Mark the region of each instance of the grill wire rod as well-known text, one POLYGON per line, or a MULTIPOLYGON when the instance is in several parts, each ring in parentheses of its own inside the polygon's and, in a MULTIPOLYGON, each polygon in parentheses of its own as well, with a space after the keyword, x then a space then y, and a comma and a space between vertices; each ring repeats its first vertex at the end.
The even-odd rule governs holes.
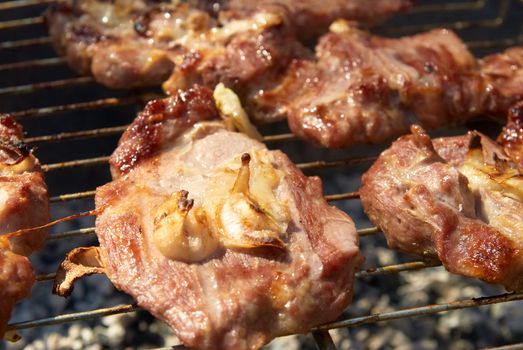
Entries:
MULTIPOLYGON (((441 263, 436 261, 415 261, 406 263, 391 265, 380 267, 374 268, 370 268, 356 273, 356 278, 361 278, 377 276, 397 273, 407 271, 413 271, 432 267, 436 267, 441 266, 441 263)), ((50 273, 42 274, 36 276, 36 280, 40 282, 52 280, 57 276, 55 272, 50 273)))
MULTIPOLYGON (((93 234, 95 233, 95 227, 89 227, 85 228, 73 230, 52 234, 47 237, 47 240, 50 241, 80 237, 93 234)), ((380 232, 379 228, 375 227, 366 228, 358 229, 357 232, 360 237, 370 236, 380 232)))
MULTIPOLYGON (((509 293, 500 295, 460 300, 447 303, 430 305, 368 315, 325 324, 320 326, 314 327, 312 331, 319 331, 340 328, 349 328, 372 323, 432 314, 487 305, 512 301, 523 300, 523 293, 509 293)), ((88 311, 71 313, 47 318, 10 324, 7 328, 8 332, 30 328, 47 326, 76 321, 117 314, 133 312, 141 309, 135 304, 125 304, 112 307, 104 308, 88 311)))

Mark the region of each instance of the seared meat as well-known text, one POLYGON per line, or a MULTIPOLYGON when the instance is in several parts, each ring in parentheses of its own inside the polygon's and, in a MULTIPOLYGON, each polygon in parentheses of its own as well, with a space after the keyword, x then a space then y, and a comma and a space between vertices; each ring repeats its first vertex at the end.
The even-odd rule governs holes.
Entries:
POLYGON ((504 117, 507 113, 508 107, 523 99, 523 47, 515 47, 507 49, 505 52, 498 54, 493 54, 485 57, 479 61, 480 71, 485 80, 488 87, 493 89, 490 98, 488 110, 492 114, 504 117))
POLYGON ((81 74, 93 74, 97 81, 111 88, 129 88, 143 86, 159 85, 168 78, 174 67, 174 62, 169 56, 179 54, 185 50, 183 43, 190 35, 197 36, 211 26, 213 22, 208 14, 183 4, 175 4, 135 0, 110 2, 102 0, 61 0, 50 7, 46 14, 46 20, 54 47, 60 55, 64 56, 70 66, 81 74))
POLYGON ((29 296, 32 287, 35 281, 35 276, 30 262, 27 257, 16 254, 7 249, 1 248, 0 251, 0 341, 3 339, 7 323, 10 317, 13 306, 19 301, 29 296))
POLYGON ((81 74, 93 74, 97 81, 111 88, 126 88, 151 85, 159 85, 169 77, 176 65, 176 70, 164 87, 167 92, 175 94, 179 88, 186 89, 194 83, 204 83, 213 89, 219 81, 238 89, 250 88, 242 95, 248 95, 250 90, 270 85, 271 76, 278 76, 292 57, 301 57, 306 51, 296 39, 285 8, 277 5, 265 5, 254 8, 230 10, 221 14, 218 19, 214 19, 206 12, 190 7, 186 4, 127 1, 113 3, 100 0, 79 0, 75 8, 72 1, 63 0, 50 8, 46 16, 52 41, 58 52, 65 57, 69 64, 81 74))
POLYGON ((18 254, 28 255, 42 246, 47 235, 47 230, 38 230, 18 236, 1 237, 2 234, 13 232, 20 229, 41 226, 49 221, 48 196, 47 189, 39 162, 22 142, 23 135, 21 126, 9 117, 0 117, 0 240, 6 240, 8 249, 18 254))
POLYGON ((367 173, 363 175, 360 193, 363 206, 373 222, 383 230, 390 247, 406 252, 440 260, 449 271, 471 277, 476 277, 488 282, 503 284, 508 290, 523 290, 522 268, 523 264, 522 248, 523 222, 523 177, 516 164, 521 155, 515 156, 487 137, 477 132, 470 132, 466 135, 433 140, 418 126, 413 126, 411 135, 401 137, 387 150, 383 152, 367 173))
POLYGON ((134 297, 138 304, 169 324, 181 340, 187 345, 205 349, 257 349, 276 336, 297 332, 305 332, 313 326, 336 318, 348 304, 352 296, 354 274, 362 260, 358 247, 358 239, 352 219, 338 209, 328 206, 323 198, 321 182, 317 177, 306 178, 285 155, 278 151, 268 151, 263 144, 240 133, 229 131, 221 120, 210 90, 196 86, 170 98, 150 102, 125 133, 111 159, 114 181, 96 189, 96 208, 101 211, 96 222, 96 230, 100 243, 100 256, 107 275, 116 286, 134 297))
POLYGON ((270 109, 258 108, 255 100, 256 96, 280 83, 288 65, 293 58, 309 58, 313 54, 296 39, 294 30, 291 24, 291 17, 284 7, 270 5, 259 6, 251 12, 229 11, 220 19, 221 29, 210 38, 211 45, 196 47, 180 58, 170 79, 163 84, 163 89, 169 94, 175 93, 180 89, 186 89, 195 84, 202 84, 213 89, 218 83, 222 83, 231 88, 239 95, 250 115, 259 121, 270 122, 272 118, 270 109))
POLYGON ((210 2, 193 1, 194 8, 182 3, 135 0, 109 2, 102 0, 62 0, 52 6, 46 14, 50 35, 56 49, 76 71, 82 74, 93 74, 97 81, 111 88, 126 88, 160 84, 167 79, 176 65, 176 72, 164 86, 166 92, 175 93, 180 88, 185 89, 196 83, 203 83, 212 88, 220 81, 239 90, 247 103, 250 95, 262 89, 271 88, 291 59, 309 54, 296 37, 296 31, 302 35, 324 31, 334 18, 339 16, 371 23, 410 6, 412 0, 381 1, 371 8, 359 0, 348 1, 308 2, 271 1, 256 2, 232 1, 223 6, 227 10, 217 13, 210 9, 221 9, 210 2))
POLYGON ((217 14, 220 10, 239 9, 254 9, 263 4, 277 4, 285 6, 289 11, 293 24, 301 38, 307 38, 323 34, 334 20, 341 18, 358 22, 364 25, 370 25, 384 20, 392 15, 410 8, 413 4, 415 0, 374 0, 371 5, 368 1, 362 0, 305 0, 301 1, 285 0, 264 0, 260 1, 240 0, 189 0, 190 3, 211 13, 217 14))
POLYGON ((521 172, 523 172, 523 100, 510 108, 507 125, 504 127, 503 131, 498 138, 498 142, 503 146, 505 151, 512 159, 516 164, 521 172))
POLYGON ((48 197, 47 190, 38 160, 31 154, 22 141, 22 127, 9 117, 0 117, 0 124, 0 339, 4 336, 5 326, 15 303, 28 296, 34 281, 34 275, 29 261, 26 257, 43 245, 47 232, 46 230, 38 230, 20 235, 8 234, 20 229, 41 226, 49 221, 48 197))
POLYGON ((430 129, 459 124, 479 115, 489 114, 505 116, 510 105, 522 97, 523 91, 521 80, 523 50, 513 48, 502 54, 489 56, 478 63, 457 36, 451 31, 439 29, 409 37, 397 39, 384 39, 359 30, 343 21, 336 21, 331 28, 332 32, 322 37, 316 49, 316 60, 295 60, 282 83, 270 91, 264 91, 256 97, 257 108, 261 110, 272 110, 273 119, 287 117, 292 130, 296 135, 327 147, 345 147, 357 143, 377 143, 407 132, 410 125, 416 123, 430 129), (513 70, 511 75, 508 71, 509 66, 513 70))
POLYGON ((412 0, 380 1, 371 9, 358 0, 345 2, 335 1, 320 4, 316 2, 265 1, 257 2, 231 1, 211 8, 220 9, 219 14, 209 10, 210 2, 193 2, 194 8, 187 4, 140 1, 118 1, 114 3, 101 0, 80 0, 73 6, 74 0, 62 0, 50 8, 46 16, 52 41, 58 52, 65 57, 71 66, 81 74, 93 74, 97 81, 111 88, 127 88, 164 83, 163 88, 169 94, 176 94, 179 89, 187 89, 194 84, 203 84, 213 89, 220 82, 235 90, 254 119, 263 122, 269 122, 282 117, 280 111, 271 104, 265 105, 257 101, 259 96, 279 85, 292 59, 310 60, 313 53, 301 43, 296 34, 306 34, 311 31, 323 31, 335 15, 366 21, 378 20, 387 14, 396 12, 409 6, 412 0))

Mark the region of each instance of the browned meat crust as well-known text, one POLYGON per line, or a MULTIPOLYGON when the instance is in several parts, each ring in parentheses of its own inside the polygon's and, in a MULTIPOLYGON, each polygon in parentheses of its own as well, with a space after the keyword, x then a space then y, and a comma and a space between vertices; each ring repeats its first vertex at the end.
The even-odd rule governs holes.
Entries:
POLYGON ((449 271, 467 276, 479 278, 487 282, 503 284, 509 290, 521 290, 523 286, 521 275, 523 261, 521 237, 522 231, 523 198, 521 191, 521 177, 513 161, 501 147, 484 135, 472 132, 463 136, 431 140, 419 126, 412 127, 412 135, 400 137, 388 150, 384 151, 370 169, 363 175, 360 193, 363 206, 372 221, 384 231, 389 246, 402 251, 440 260, 449 271))
POLYGON ((35 279, 29 260, 25 257, 42 246, 47 235, 47 230, 38 230, 21 235, 4 235, 25 228, 29 228, 42 225, 49 222, 48 195, 42 172, 38 161, 22 142, 23 136, 22 128, 10 117, 0 117, 0 340, 3 336, 13 306, 20 300, 28 296, 35 279))
MULTIPOLYGON (((2 234, 13 232, 19 229, 39 226, 49 222, 48 195, 43 175, 38 161, 23 143, 23 134, 21 126, 9 117, 0 117, 0 203, 0 239, 2 234)), ((38 230, 19 236, 9 238, 9 249, 18 254, 28 255, 42 246, 47 235, 47 230, 38 230)))
POLYGON ((523 100, 510 108, 507 125, 504 127, 503 132, 498 136, 498 141, 504 148, 506 153, 512 158, 519 168, 520 171, 523 172, 523 100))
POLYGON ((261 7, 231 10, 221 14, 219 19, 213 19, 207 13, 183 4, 150 2, 146 0, 116 5, 102 0, 80 0, 75 8, 72 1, 62 0, 50 8, 45 15, 51 38, 56 49, 76 71, 82 74, 93 74, 97 81, 111 88, 129 88, 141 86, 158 85, 168 79, 176 63, 178 70, 164 89, 175 94, 178 88, 186 89, 196 82, 204 82, 214 87, 217 80, 241 85, 264 74, 269 74, 285 66, 289 59, 287 55, 298 56, 293 47, 301 47, 295 38, 287 16, 287 11, 282 6, 266 5, 261 7))
POLYGON ((488 114, 505 117, 509 106, 522 97, 523 51, 517 48, 508 50, 504 53, 490 56, 477 62, 462 42, 453 32, 441 29, 398 39, 384 39, 359 30, 345 22, 339 21, 332 26, 332 32, 322 37, 316 49, 316 60, 295 60, 282 83, 272 90, 259 95, 257 101, 261 109, 273 109, 282 118, 286 116, 292 131, 301 138, 313 141, 325 147, 345 147, 357 143, 374 143, 384 141, 407 132, 411 124, 421 124, 424 128, 433 129, 455 125, 480 115, 488 114), (514 69, 510 75, 509 68, 514 69))
POLYGON ((78 73, 94 75, 97 81, 111 88, 128 88, 160 84, 170 78, 164 85, 165 91, 174 95, 178 89, 186 89, 197 83, 213 88, 218 82, 222 82, 240 94, 247 109, 256 114, 255 118, 267 122, 275 118, 273 114, 266 115, 265 111, 254 107, 252 98, 278 83, 291 59, 308 57, 312 54, 302 45, 296 34, 304 36, 322 33, 334 18, 343 17, 368 23, 381 20, 412 5, 412 0, 377 1, 371 8, 361 0, 343 1, 338 0, 297 2, 287 1, 268 1, 256 2, 234 1, 218 4, 205 1, 189 2, 196 7, 174 2, 158 2, 150 0, 114 3, 101 0, 78 0, 75 7, 72 0, 61 0, 47 11, 46 20, 52 41, 56 49, 78 73))
POLYGON ((196 84, 192 89, 181 92, 167 99, 150 101, 127 130, 123 134, 110 160, 112 178, 116 178, 132 169, 136 164, 160 151, 162 146, 166 144, 166 138, 176 138, 197 122, 215 119, 218 114, 211 91, 196 84))
POLYGON ((489 102, 488 111, 494 115, 504 118, 507 114, 508 107, 523 99, 523 47, 514 47, 508 49, 502 53, 489 55, 479 61, 480 70, 482 75, 486 81, 488 88, 492 88, 491 97, 489 102))
POLYGON ((104 211, 97 217, 96 230, 100 241, 101 255, 108 276, 116 286, 134 297, 140 305, 170 325, 181 340, 187 345, 207 349, 257 349, 276 336, 296 332, 306 332, 311 326, 336 318, 351 300, 354 274, 362 259, 357 247, 358 238, 350 217, 324 202, 320 179, 305 177, 285 155, 278 151, 267 151, 264 145, 242 134, 226 130, 214 111, 214 121, 210 120, 209 91, 197 87, 169 99, 151 102, 146 110, 155 109, 154 113, 143 112, 128 130, 112 158, 113 172, 120 176, 112 182, 97 189, 96 207, 104 211), (283 176, 269 195, 279 199, 270 203, 287 203, 290 217, 286 231, 279 242, 280 248, 270 246, 220 246, 205 259, 192 263, 169 259, 157 249, 153 209, 164 203, 169 196, 183 189, 188 191, 190 201, 179 202, 179 206, 200 210, 215 190, 227 182, 228 167, 234 166, 246 152, 255 160, 257 154, 265 154, 277 173, 283 176), (155 151, 144 154, 129 145, 136 139, 139 145, 145 139, 153 141, 155 151), (151 139, 144 124, 152 125, 162 137, 151 139), (132 163, 120 162, 130 157, 138 160, 132 163), (209 185, 214 176, 218 176, 214 186, 209 185), (121 163, 130 165, 122 173, 121 163), (163 111, 178 111, 166 116, 163 111))
POLYGON ((179 89, 186 89, 195 84, 202 84, 213 89, 218 83, 222 83, 236 92, 240 97, 245 107, 252 117, 261 122, 271 122, 273 117, 272 111, 257 105, 256 98, 266 90, 271 89, 280 82, 291 60, 295 58, 306 58, 312 56, 310 50, 304 47, 296 38, 296 33, 291 24, 291 16, 285 7, 273 5, 261 5, 250 11, 236 11, 232 10, 222 14, 220 22, 222 26, 235 27, 234 23, 243 22, 244 29, 239 30, 222 44, 214 44, 210 47, 196 48, 183 55, 169 80, 163 84, 163 89, 169 94, 175 93, 179 89))
POLYGON ((98 82, 111 88, 127 89, 135 87, 159 85, 169 77, 174 67, 174 61, 168 56, 178 52, 181 48, 173 41, 190 31, 199 31, 201 26, 206 27, 206 22, 211 19, 206 13, 193 9, 184 4, 175 5, 146 1, 121 2, 118 6, 103 0, 79 0, 75 8, 72 1, 63 0, 53 4, 45 14, 46 21, 53 45, 59 54, 63 56, 71 67, 79 73, 85 75, 92 74, 98 82))

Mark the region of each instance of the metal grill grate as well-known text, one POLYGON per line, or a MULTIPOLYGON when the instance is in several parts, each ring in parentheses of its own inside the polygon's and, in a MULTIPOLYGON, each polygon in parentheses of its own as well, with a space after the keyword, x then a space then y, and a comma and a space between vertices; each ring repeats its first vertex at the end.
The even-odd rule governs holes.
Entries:
MULTIPOLYGON (((76 77, 68 71, 63 60, 54 55, 40 15, 45 6, 55 0, 16 0, 0 2, 0 73, 3 77, 0 81, 0 105, 22 123, 28 132, 27 143, 40 148, 37 154, 44 163, 43 168, 48 177, 52 203, 56 212, 69 201, 87 201, 91 207, 95 187, 109 180, 106 161, 116 141, 141 106, 147 101, 161 95, 155 91, 114 92, 97 86, 91 77, 76 77), (102 173, 85 188, 80 175, 102 173), (63 178, 80 185, 64 192, 63 178)), ((523 1, 442 1, 424 1, 407 14, 391 20, 385 25, 377 29, 378 33, 393 36, 405 35, 437 27, 453 28, 465 39, 469 47, 479 55, 523 43, 523 26, 520 19, 523 14, 523 1)), ((342 172, 351 167, 350 172, 363 171, 386 145, 345 152, 315 150, 297 140, 281 125, 265 127, 264 140, 270 146, 275 145, 288 153, 297 155, 294 160, 304 172, 316 172, 328 178, 333 172, 342 172), (315 158, 307 159, 304 154, 315 158)), ((335 349, 334 342, 327 331, 331 329, 355 327, 366 324, 494 304, 523 300, 523 293, 509 293, 377 313, 366 316, 347 318, 318 327, 312 332, 319 349, 335 349)), ((53 316, 9 324, 9 330, 20 330, 137 311, 138 307, 132 303, 117 306, 53 316)), ((358 273, 358 279, 437 267, 439 263, 414 261, 364 270, 358 273)), ((94 235, 94 227, 87 226, 78 229, 55 232, 48 238, 49 242, 74 239, 94 235)), ((358 191, 326 194, 327 201, 338 202, 359 199, 358 191)), ((371 236, 380 232, 376 227, 358 229, 359 236, 371 236)), ((37 276, 38 281, 46 281, 54 278, 54 273, 43 273, 37 276)), ((508 349, 523 348, 523 343, 499 348, 508 349)))

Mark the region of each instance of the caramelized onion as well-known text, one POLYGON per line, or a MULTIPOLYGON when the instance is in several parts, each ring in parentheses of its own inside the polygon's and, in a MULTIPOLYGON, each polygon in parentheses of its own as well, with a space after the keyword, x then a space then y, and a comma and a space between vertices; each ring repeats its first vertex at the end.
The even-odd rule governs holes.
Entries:
POLYGON ((155 245, 162 254, 169 259, 187 262, 198 262, 210 256, 218 248, 218 243, 211 234, 205 212, 200 208, 192 210, 194 204, 193 200, 188 200, 188 192, 182 190, 174 194, 165 202, 158 207, 155 211, 155 227, 153 235, 153 241, 155 245))

